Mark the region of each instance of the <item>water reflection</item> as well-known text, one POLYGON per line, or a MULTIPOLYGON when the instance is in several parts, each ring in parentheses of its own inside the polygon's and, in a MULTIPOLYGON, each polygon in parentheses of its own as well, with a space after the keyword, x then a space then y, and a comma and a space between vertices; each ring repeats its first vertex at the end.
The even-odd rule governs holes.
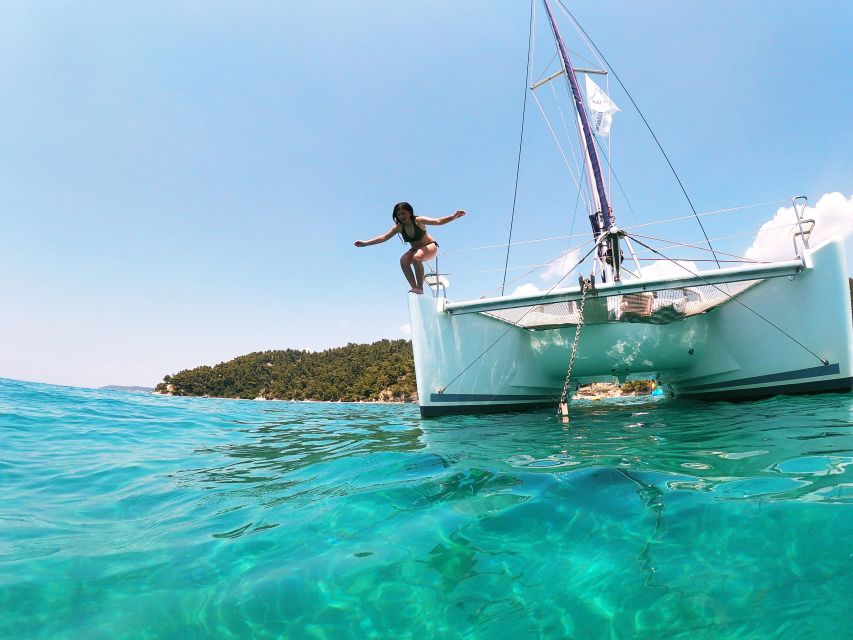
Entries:
POLYGON ((571 424, 563 425, 550 412, 421 420, 414 406, 263 403, 173 398, 114 398, 112 407, 93 391, 97 412, 78 394, 57 390, 48 410, 28 386, 11 391, 8 450, 3 470, 6 523, 0 539, 3 562, 0 610, 8 637, 192 636, 275 637, 573 637, 664 638, 825 637, 845 628, 852 585, 849 567, 853 524, 845 505, 851 502, 853 395, 786 398, 734 405, 629 400, 574 404, 571 424))
POLYGON ((430 451, 442 456, 464 454, 467 465, 539 473, 561 473, 596 467, 615 468, 647 475, 671 490, 718 491, 720 499, 788 499, 849 500, 850 495, 832 475, 844 475, 853 460, 853 428, 838 415, 850 415, 853 399, 849 394, 831 394, 820 396, 775 398, 759 402, 734 404, 638 399, 574 403, 571 422, 564 426, 549 413, 450 418, 423 422, 424 439, 430 451), (760 483, 743 484, 743 480, 763 479, 760 483))
POLYGON ((216 445, 196 448, 196 453, 203 457, 213 457, 226 463, 214 468, 204 468, 194 471, 195 479, 220 484, 245 483, 264 483, 284 477, 291 473, 346 458, 351 459, 373 454, 417 450, 423 447, 417 422, 408 416, 394 422, 394 416, 386 411, 376 414, 376 407, 319 403, 278 403, 276 408, 266 409, 252 420, 244 418, 234 423, 241 425, 236 436, 216 445))
MULTIPOLYGON (((195 450, 198 464, 176 474, 181 485, 203 489, 202 509, 210 513, 214 536, 229 539, 276 526, 329 501, 365 495, 372 504, 385 503, 398 511, 419 511, 439 504, 467 517, 492 518, 554 489, 554 482, 582 483, 587 494, 607 497, 610 484, 619 487, 616 504, 631 496, 647 514, 645 546, 650 545, 660 525, 660 514, 678 492, 705 494, 714 501, 773 501, 850 502, 853 496, 847 474, 853 459, 850 424, 838 418, 851 413, 850 395, 828 395, 737 404, 664 401, 643 398, 574 403, 570 424, 560 423, 550 411, 421 420, 414 406, 304 404, 251 407, 234 419, 223 437, 213 438, 195 450)), ((613 507, 603 498, 583 507, 608 510, 613 507)))

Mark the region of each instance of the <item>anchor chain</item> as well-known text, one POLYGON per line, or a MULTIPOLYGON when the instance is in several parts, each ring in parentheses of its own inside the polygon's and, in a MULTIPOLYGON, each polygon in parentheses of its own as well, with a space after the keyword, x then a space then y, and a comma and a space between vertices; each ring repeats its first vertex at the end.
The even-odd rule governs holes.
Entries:
POLYGON ((588 290, 593 287, 592 280, 582 278, 582 295, 579 310, 579 318, 573 343, 566 377, 557 411, 557 417, 563 419, 564 422, 568 422, 568 401, 567 397, 570 384, 572 370, 578 346, 581 329, 584 323, 583 312, 588 290))

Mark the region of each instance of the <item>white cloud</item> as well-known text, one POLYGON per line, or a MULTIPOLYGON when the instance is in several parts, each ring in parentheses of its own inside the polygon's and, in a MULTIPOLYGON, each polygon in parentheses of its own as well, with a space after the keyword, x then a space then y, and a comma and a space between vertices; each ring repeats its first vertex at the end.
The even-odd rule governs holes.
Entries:
MULTIPOLYGON (((754 260, 767 261, 791 259, 795 257, 793 239, 793 234, 797 231, 796 218, 793 207, 780 207, 772 219, 764 224, 759 230, 752 244, 746 252, 744 257, 754 260)), ((805 219, 815 219, 815 227, 809 239, 810 246, 814 247, 826 240, 837 235, 845 238, 853 232, 853 195, 849 198, 838 192, 824 194, 814 207, 807 207, 803 215, 805 219)))
POLYGON ((535 284, 530 283, 526 283, 519 286, 514 289, 511 295, 533 295, 538 294, 545 293, 545 291, 538 288, 535 284))
POLYGON ((407 323, 400 326, 400 330, 402 334, 409 336, 411 336, 411 327, 409 323, 407 323))
POLYGON ((539 275, 540 279, 549 282, 548 287, 541 289, 536 285, 532 283, 527 283, 520 285, 513 290, 512 295, 528 295, 543 294, 558 282, 560 288, 570 287, 576 284, 565 277, 573 272, 579 256, 579 250, 571 250, 554 258, 548 263, 547 268, 539 275))
MULTIPOLYGON (((577 262, 579 257, 579 250, 575 249, 567 252, 558 256, 550 262, 546 270, 539 276, 543 280, 549 280, 556 281, 561 279, 571 273, 577 262)), ((563 282, 560 286, 570 286, 563 282)))
POLYGON ((641 268, 641 278, 650 278, 681 277, 690 275, 691 271, 694 274, 698 269, 697 265, 691 261, 678 261, 660 260, 641 268))

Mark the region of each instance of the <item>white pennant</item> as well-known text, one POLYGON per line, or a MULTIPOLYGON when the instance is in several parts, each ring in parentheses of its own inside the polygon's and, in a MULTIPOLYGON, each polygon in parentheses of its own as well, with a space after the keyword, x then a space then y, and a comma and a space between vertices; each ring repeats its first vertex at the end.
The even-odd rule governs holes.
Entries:
POLYGON ((587 75, 585 77, 588 106, 591 113, 591 124, 593 131, 596 135, 609 136, 612 120, 612 115, 620 110, 604 91, 587 75))

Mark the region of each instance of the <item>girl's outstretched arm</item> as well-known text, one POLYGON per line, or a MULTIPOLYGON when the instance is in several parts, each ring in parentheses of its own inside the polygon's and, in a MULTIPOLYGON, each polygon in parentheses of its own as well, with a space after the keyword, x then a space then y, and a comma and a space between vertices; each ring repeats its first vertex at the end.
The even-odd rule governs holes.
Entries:
POLYGON ((432 218, 419 216, 414 219, 417 221, 429 225, 443 225, 466 215, 465 210, 457 210, 455 213, 441 218, 432 218))
POLYGON ((363 247, 371 245, 378 244, 384 242, 388 240, 395 235, 398 231, 398 225, 394 225, 389 231, 384 234, 371 239, 366 241, 358 240, 353 244, 357 247, 363 247))

